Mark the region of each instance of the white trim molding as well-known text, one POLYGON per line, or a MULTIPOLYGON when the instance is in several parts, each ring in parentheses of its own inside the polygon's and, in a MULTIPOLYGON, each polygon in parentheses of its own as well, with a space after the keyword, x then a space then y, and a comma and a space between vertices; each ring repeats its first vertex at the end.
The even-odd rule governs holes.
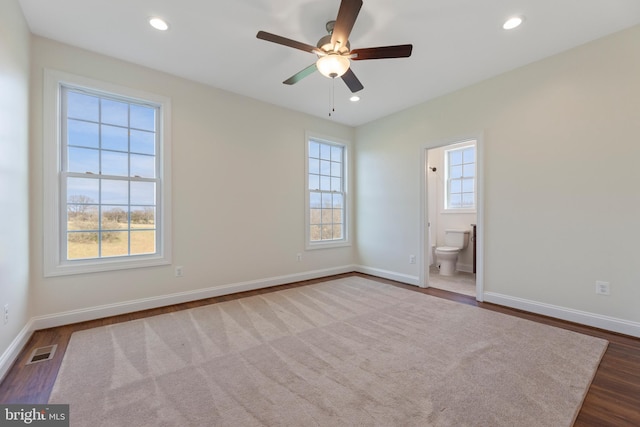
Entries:
POLYGON ((4 378, 24 347, 25 347, 34 329, 32 320, 30 320, 22 329, 9 346, 0 356, 0 382, 4 381, 4 378))
POLYGON ((612 317, 568 308, 496 293, 490 292, 484 292, 484 301, 495 304, 526 311, 572 322, 597 328, 640 338, 640 323, 612 317))
POLYGON ((420 281, 419 277, 391 271, 370 267, 359 265, 355 265, 353 271, 374 276, 407 284, 417 286, 419 286, 420 281))

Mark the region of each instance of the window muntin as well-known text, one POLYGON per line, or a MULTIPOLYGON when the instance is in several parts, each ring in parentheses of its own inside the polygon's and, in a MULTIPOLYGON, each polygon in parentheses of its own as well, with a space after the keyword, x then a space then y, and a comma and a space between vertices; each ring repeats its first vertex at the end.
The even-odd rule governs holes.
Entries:
POLYGON ((451 210, 462 209, 466 210, 475 209, 476 205, 475 189, 476 179, 476 152, 475 145, 471 145, 445 151, 445 164, 446 184, 445 210, 451 210))
POLYGON ((315 139, 308 139, 308 172, 307 176, 308 200, 308 225, 307 236, 309 244, 342 241, 346 241, 345 218, 345 202, 346 198, 345 185, 345 146, 315 139))
POLYGON ((61 228, 64 260, 68 261, 84 259, 144 255, 158 253, 156 202, 160 183, 158 176, 158 128, 157 121, 159 106, 122 98, 114 98, 89 91, 61 86, 62 113, 61 134, 62 162, 62 199, 66 208, 66 220, 61 228))

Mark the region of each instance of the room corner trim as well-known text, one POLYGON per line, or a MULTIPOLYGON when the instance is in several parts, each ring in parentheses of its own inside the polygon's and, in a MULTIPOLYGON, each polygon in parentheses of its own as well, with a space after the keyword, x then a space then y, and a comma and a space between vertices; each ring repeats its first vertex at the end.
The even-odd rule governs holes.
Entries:
POLYGON ((31 335, 34 330, 33 325, 33 321, 31 318, 14 339, 9 346, 0 357, 0 381, 1 383, 13 364, 18 357, 20 353, 27 343, 31 335))
POLYGON ((491 292, 484 292, 484 301, 487 302, 509 307, 568 321, 623 334, 640 338, 640 323, 598 314, 573 309, 510 296, 491 292))
POLYGON ((378 277, 391 280, 397 281, 403 283, 412 285, 419 286, 419 277, 396 272, 359 265, 354 266, 354 271, 360 273, 367 274, 378 277))

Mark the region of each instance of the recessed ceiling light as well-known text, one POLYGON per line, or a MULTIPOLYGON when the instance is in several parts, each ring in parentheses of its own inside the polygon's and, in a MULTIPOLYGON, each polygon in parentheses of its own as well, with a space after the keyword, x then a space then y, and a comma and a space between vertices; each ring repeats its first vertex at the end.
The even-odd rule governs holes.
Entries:
POLYGON ((508 30, 514 29, 515 28, 521 25, 523 21, 523 17, 516 16, 508 19, 503 25, 503 29, 508 30))
POLYGON ((355 95, 350 98, 351 103, 352 102, 356 102, 360 100, 360 97, 356 95, 355 95))
POLYGON ((157 17, 154 17, 149 19, 149 24, 154 28, 161 31, 165 31, 167 30, 169 26, 168 26, 167 22, 162 19, 157 17))

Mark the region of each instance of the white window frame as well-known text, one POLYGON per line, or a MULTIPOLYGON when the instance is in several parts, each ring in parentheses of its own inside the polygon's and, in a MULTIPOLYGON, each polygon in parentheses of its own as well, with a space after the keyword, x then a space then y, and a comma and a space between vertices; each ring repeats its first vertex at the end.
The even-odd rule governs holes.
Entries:
POLYGON ((444 167, 445 171, 444 178, 444 200, 443 213, 475 213, 477 208, 477 184, 478 180, 477 173, 477 160, 478 156, 477 151, 477 140, 467 140, 447 147, 444 151, 444 167), (471 147, 474 148, 474 166, 475 174, 474 172, 473 207, 464 208, 449 208, 450 185, 449 184, 449 156, 451 152, 464 150, 471 147))
POLYGON ((45 69, 43 95, 43 125, 44 157, 43 161, 44 195, 43 211, 44 225, 44 277, 98 272, 163 265, 171 264, 171 128, 171 103, 168 97, 137 90, 55 70, 45 69), (160 184, 156 204, 156 215, 157 221, 156 234, 157 250, 156 254, 74 260, 67 260, 62 251, 65 247, 66 229, 63 223, 66 219, 66 201, 61 200, 63 180, 62 161, 61 86, 85 90, 111 97, 115 96, 159 105, 158 123, 159 135, 159 146, 156 154, 159 158, 158 176, 160 184))
POLYGON ((305 187, 305 249, 310 250, 328 248, 333 248, 351 246, 350 232, 351 216, 351 204, 349 172, 350 159, 349 156, 349 142, 336 138, 321 135, 310 132, 305 132, 305 177, 304 181, 305 187), (309 141, 314 141, 323 144, 338 146, 343 149, 342 191, 344 195, 343 220, 343 239, 314 241, 311 240, 310 208, 310 196, 312 191, 309 187, 309 141))

